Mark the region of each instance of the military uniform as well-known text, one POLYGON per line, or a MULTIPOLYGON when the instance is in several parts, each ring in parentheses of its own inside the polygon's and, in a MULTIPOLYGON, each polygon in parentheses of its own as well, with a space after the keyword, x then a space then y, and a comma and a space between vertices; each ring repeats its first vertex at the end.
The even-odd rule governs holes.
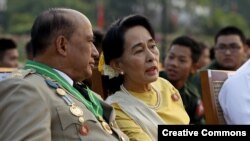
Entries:
POLYGON ((190 124, 205 124, 204 115, 204 109, 201 98, 200 98, 199 94, 194 92, 195 90, 196 89, 190 86, 192 84, 185 84, 184 87, 179 90, 181 96, 186 110, 190 118, 190 124))
POLYGON ((69 92, 56 81, 46 76, 37 73, 33 70, 23 70, 12 74, 14 78, 11 78, 0 82, 0 108, 1 106, 0 115, 0 130, 1 128, 0 137, 0 141, 20 140, 63 141, 71 140, 72 141, 80 140, 93 141, 106 141, 129 140, 127 136, 120 131, 117 126, 115 120, 115 114, 112 107, 100 100, 100 104, 104 112, 103 113, 102 117, 98 118, 77 98, 69 92))
MULTIPOLYGON (((185 107, 185 109, 188 114, 190 118, 190 124, 205 124, 204 115, 204 110, 202 102, 199 93, 198 95, 198 91, 195 86, 188 82, 187 80, 186 84, 182 88, 178 90, 181 96, 183 103, 185 107)), ((162 77, 168 80, 167 75, 164 71, 161 71, 160 73, 160 77, 162 77)))
POLYGON ((210 69, 213 70, 228 70, 226 69, 219 64, 216 60, 213 60, 210 64, 203 69, 204 70, 210 69))

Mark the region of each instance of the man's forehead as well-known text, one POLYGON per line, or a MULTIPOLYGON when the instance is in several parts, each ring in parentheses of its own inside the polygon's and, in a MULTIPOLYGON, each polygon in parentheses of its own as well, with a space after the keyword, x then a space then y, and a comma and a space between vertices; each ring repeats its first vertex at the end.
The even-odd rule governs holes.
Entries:
POLYGON ((223 35, 218 37, 217 43, 228 43, 226 44, 235 43, 241 43, 242 42, 239 36, 237 35, 231 34, 233 35, 223 35))
POLYGON ((18 54, 18 50, 16 49, 10 49, 5 51, 5 55, 9 55, 18 54))
POLYGON ((177 45, 172 45, 169 51, 170 54, 174 54, 180 56, 191 56, 191 52, 192 53, 190 48, 182 45, 179 45, 175 44, 177 45))

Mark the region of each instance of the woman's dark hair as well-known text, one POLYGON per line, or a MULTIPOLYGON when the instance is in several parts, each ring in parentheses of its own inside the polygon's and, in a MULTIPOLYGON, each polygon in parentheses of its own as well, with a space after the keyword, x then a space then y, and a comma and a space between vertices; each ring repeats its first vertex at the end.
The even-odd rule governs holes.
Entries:
POLYGON ((104 33, 99 30, 95 29, 96 30, 93 30, 94 37, 94 41, 93 44, 94 44, 96 48, 100 48, 100 50, 102 46, 102 42, 104 33))
MULTIPOLYGON (((133 27, 138 26, 143 26, 149 32, 153 39, 155 39, 155 36, 154 31, 151 25, 148 20, 148 19, 143 16, 139 15, 130 15, 118 20, 111 24, 104 37, 102 47, 106 65, 110 65, 110 61, 117 58, 121 57, 124 51, 124 36, 127 30, 133 27)), ((107 87, 111 93, 113 93, 120 89, 120 86, 123 82, 123 77, 124 76, 120 75, 119 76, 109 80, 109 82, 107 85, 107 87)))

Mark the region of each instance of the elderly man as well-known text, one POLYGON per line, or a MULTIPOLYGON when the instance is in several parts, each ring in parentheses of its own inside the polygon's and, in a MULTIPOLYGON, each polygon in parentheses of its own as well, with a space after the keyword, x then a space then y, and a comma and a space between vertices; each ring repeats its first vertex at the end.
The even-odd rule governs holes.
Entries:
POLYGON ((98 56, 98 52, 93 44, 93 33, 91 24, 87 17, 80 12, 70 9, 63 9, 59 8, 47 10, 37 17, 33 25, 31 33, 31 42, 34 50, 34 56, 33 61, 28 61, 25 65, 25 70, 20 70, 12 75, 14 77, 1 82, 0 93, 0 117, 1 121, 0 126, 1 131, 0 136, 0 141, 19 140, 55 141, 78 140, 106 140, 110 141, 123 140, 129 139, 118 129, 114 120, 115 115, 112 108, 99 99, 94 92, 83 85, 78 83, 90 77, 95 63, 94 58, 98 56), (78 86, 77 89, 73 87, 73 83, 78 86))

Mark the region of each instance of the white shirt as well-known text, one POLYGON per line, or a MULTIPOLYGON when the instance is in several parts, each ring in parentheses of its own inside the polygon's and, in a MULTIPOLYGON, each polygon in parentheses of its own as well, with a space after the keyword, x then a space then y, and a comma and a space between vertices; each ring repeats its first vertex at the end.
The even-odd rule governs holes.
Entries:
POLYGON ((250 124, 250 60, 248 60, 245 64, 240 67, 233 75, 226 80, 221 89, 219 95, 219 102, 222 108, 225 120, 226 120, 227 124, 250 124))
POLYGON ((53 69, 61 76, 72 86, 73 86, 73 81, 68 75, 63 72, 56 69, 53 69))

